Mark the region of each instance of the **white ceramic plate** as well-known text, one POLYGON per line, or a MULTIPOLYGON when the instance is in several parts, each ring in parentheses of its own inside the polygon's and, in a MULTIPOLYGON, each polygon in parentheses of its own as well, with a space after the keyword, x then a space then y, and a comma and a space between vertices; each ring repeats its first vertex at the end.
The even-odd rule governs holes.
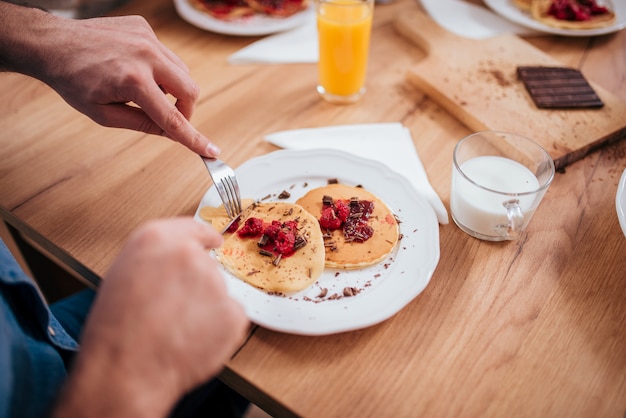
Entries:
POLYGON ((214 32, 228 35, 247 36, 260 36, 284 31, 298 27, 307 21, 313 11, 311 6, 304 10, 286 18, 275 18, 259 14, 229 21, 220 20, 198 10, 186 0, 174 0, 175 7, 179 15, 189 23, 202 29, 214 32))
MULTIPOLYGON (((240 184, 242 197, 260 199, 271 193, 271 200, 278 200, 277 195, 286 189, 292 196, 284 201, 293 202, 313 188, 326 185, 329 179, 336 178, 342 183, 362 186, 384 200, 399 218, 402 237, 396 249, 386 260, 375 266, 356 270, 326 269, 318 281, 305 290, 289 296, 270 295, 231 275, 223 268, 230 294, 243 305, 249 318, 261 326, 282 332, 306 335, 323 335, 364 328, 381 322, 394 315, 421 293, 428 283, 439 261, 439 236, 438 223, 433 210, 406 179, 376 161, 365 159, 341 151, 320 149, 316 150, 281 150, 249 160, 235 170, 240 184), (341 295, 346 286, 359 288, 360 292, 355 296, 333 300, 317 298, 322 288, 328 288, 328 296, 336 293, 341 295)), ((200 207, 217 206, 221 203, 215 188, 211 187, 203 197, 195 214, 196 221, 205 222, 199 216, 200 207)))
POLYGON ((523 11, 514 5, 513 0, 485 0, 485 3, 494 11, 504 17, 516 23, 541 32, 559 35, 576 37, 604 35, 618 31, 626 27, 626 0, 599 0, 597 3, 606 5, 616 12, 616 23, 610 26, 596 29, 580 30, 565 29, 555 28, 544 24, 532 18, 529 13, 523 11))
POLYGON ((626 168, 621 177, 618 187, 616 197, 616 208, 617 214, 621 228, 626 237, 626 168))

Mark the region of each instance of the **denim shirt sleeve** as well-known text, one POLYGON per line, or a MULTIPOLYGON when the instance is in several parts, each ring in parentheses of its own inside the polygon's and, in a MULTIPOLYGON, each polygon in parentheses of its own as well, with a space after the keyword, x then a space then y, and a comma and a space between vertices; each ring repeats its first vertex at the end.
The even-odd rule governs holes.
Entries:
POLYGON ((36 286, 20 267, 13 257, 4 243, 0 240, 0 371, 0 418, 11 417, 42 417, 48 414, 67 375, 65 360, 78 349, 78 344, 63 328, 42 299, 36 286))

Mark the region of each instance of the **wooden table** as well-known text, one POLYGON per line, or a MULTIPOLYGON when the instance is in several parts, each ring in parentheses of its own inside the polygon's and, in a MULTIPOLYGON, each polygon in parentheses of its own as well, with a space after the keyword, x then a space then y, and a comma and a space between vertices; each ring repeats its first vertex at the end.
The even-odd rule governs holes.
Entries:
MULTIPOLYGON (((619 178, 626 165, 626 140, 597 151, 558 173, 522 240, 511 243, 486 243, 467 236, 452 223, 440 227, 441 260, 427 289, 390 320, 363 330, 319 337, 289 335, 257 327, 223 371, 222 379, 274 416, 345 417, 461 416, 622 417, 626 409, 626 239, 620 230, 615 210, 615 196, 619 178)), ((98 282, 132 229, 152 218, 192 214, 211 181, 198 157, 168 140, 130 131, 101 128, 66 105, 55 93, 37 81, 15 74, 0 74, 0 213, 15 235, 36 245, 40 251, 87 281, 98 282)), ((162 40, 188 64, 202 91, 193 123, 223 148, 223 158, 234 165, 276 149, 262 140, 264 134, 286 129, 356 123, 400 122, 409 128, 433 185, 448 208, 451 157, 454 144, 471 131, 405 81, 406 69, 423 58, 425 53, 396 34, 391 21, 396 14, 419 6, 412 0, 398 0, 376 7, 367 92, 359 104, 338 106, 322 102, 315 91, 316 65, 228 65, 225 57, 257 38, 239 38, 204 32, 179 19, 170 0, 136 0, 119 12, 144 14, 162 40)), ((582 69, 585 75, 626 100, 626 30, 616 34, 593 38, 536 37, 528 40, 564 63, 582 69)))

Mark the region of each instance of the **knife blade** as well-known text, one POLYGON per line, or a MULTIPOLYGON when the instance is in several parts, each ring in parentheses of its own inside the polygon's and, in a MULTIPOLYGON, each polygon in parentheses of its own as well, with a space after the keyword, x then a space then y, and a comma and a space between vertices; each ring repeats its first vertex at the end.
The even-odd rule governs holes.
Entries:
POLYGON ((245 208, 237 215, 232 219, 229 222, 221 231, 221 234, 224 235, 231 227, 234 224, 243 218, 247 218, 250 212, 258 205, 259 201, 257 200, 258 201, 254 201, 249 205, 245 208))

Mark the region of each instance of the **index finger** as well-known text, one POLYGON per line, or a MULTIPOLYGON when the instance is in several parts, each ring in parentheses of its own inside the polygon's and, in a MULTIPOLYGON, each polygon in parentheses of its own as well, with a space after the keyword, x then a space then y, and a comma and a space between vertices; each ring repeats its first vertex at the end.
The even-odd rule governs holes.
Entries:
POLYGON ((177 107, 171 103, 156 84, 151 84, 138 92, 139 96, 133 100, 136 104, 140 106, 150 119, 162 129, 165 136, 184 145, 193 151, 203 156, 212 157, 216 157, 220 152, 219 148, 193 127, 189 121, 177 107))

